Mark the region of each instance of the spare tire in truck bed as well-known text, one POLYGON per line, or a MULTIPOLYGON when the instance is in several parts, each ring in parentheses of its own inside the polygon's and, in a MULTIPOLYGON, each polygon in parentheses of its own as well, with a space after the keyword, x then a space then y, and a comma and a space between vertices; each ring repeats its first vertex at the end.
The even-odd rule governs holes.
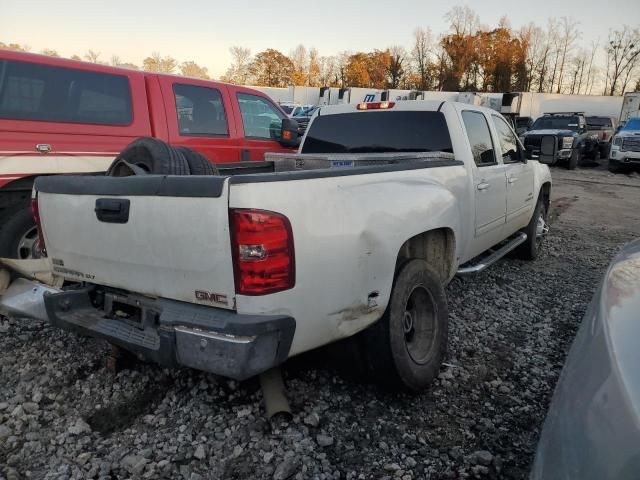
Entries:
POLYGON ((115 159, 107 171, 106 175, 119 177, 126 176, 148 174, 171 175, 217 175, 217 169, 204 157, 198 153, 186 147, 174 147, 158 139, 147 137, 140 137, 125 147, 115 159))

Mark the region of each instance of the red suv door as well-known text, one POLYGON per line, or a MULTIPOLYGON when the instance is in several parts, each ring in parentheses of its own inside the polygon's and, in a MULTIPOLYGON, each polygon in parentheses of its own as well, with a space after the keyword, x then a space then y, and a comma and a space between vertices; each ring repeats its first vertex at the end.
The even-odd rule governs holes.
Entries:
POLYGON ((215 163, 235 162, 240 160, 239 143, 237 139, 238 135, 233 115, 233 110, 228 91, 226 85, 209 81, 169 76, 158 76, 163 96, 168 126, 168 134, 169 142, 174 145, 183 145, 199 152, 215 163))
POLYGON ((281 133, 282 119, 286 118, 286 114, 267 97, 261 93, 251 89, 228 85, 233 101, 234 112, 239 120, 239 134, 242 138, 241 160, 251 160, 262 161, 266 152, 291 152, 291 148, 283 147, 278 141, 281 133))

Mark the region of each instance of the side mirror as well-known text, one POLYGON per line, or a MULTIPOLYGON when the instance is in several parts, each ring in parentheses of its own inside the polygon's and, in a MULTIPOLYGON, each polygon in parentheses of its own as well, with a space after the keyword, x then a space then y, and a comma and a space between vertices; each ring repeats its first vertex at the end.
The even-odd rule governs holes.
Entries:
POLYGON ((555 163, 556 159, 557 147, 557 138, 552 135, 546 135, 541 138, 540 154, 538 160, 541 163, 547 164, 551 165, 555 163))
POLYGON ((299 143, 298 122, 289 117, 282 119, 281 133, 279 143, 284 146, 291 147, 296 147, 299 143))

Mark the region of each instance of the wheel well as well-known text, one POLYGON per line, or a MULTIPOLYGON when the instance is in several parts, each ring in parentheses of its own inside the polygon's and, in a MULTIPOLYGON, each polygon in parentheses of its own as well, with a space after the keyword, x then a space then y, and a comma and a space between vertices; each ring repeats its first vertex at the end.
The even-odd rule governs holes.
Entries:
POLYGON ((24 177, 4 185, 0 190, 0 213, 5 210, 9 209, 16 205, 23 204, 28 204, 31 194, 35 177, 24 177))
POLYGON ((547 182, 542 185, 540 193, 542 196, 542 200, 543 200, 546 211, 549 212, 550 202, 551 182, 547 182))
POLYGON ((452 230, 448 228, 440 228, 418 234, 404 242, 399 251, 396 263, 396 272, 408 259, 422 259, 428 262, 435 271, 440 277, 443 283, 447 283, 452 278, 455 273, 454 268, 455 246, 455 236, 452 230))

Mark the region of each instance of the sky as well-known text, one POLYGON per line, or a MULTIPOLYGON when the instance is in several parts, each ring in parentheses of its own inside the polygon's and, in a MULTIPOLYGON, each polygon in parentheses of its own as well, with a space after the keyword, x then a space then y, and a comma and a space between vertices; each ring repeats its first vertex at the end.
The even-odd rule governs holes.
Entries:
POLYGON ((74 0, 0 0, 0 42, 26 44, 35 52, 48 48, 57 50, 63 56, 82 55, 89 49, 100 52, 103 62, 117 54, 123 61, 141 65, 144 58, 156 51, 183 61, 192 60, 208 69, 215 78, 223 75, 231 60, 228 47, 236 45, 250 48, 253 54, 271 47, 287 54, 300 43, 319 50, 320 55, 333 55, 343 51, 370 51, 395 45, 412 46, 412 33, 416 27, 430 27, 436 36, 449 28, 443 16, 455 5, 467 5, 478 13, 482 25, 495 26, 502 16, 507 16, 514 29, 531 22, 545 27, 548 18, 567 16, 579 22, 582 35, 580 42, 587 49, 593 41, 606 39, 609 29, 619 28, 623 25, 640 26, 640 0, 579 0, 569 1, 547 0, 488 0, 472 2, 420 0, 394 1, 370 0, 366 1, 310 0, 295 1, 269 0, 220 1, 212 0, 74 0))

